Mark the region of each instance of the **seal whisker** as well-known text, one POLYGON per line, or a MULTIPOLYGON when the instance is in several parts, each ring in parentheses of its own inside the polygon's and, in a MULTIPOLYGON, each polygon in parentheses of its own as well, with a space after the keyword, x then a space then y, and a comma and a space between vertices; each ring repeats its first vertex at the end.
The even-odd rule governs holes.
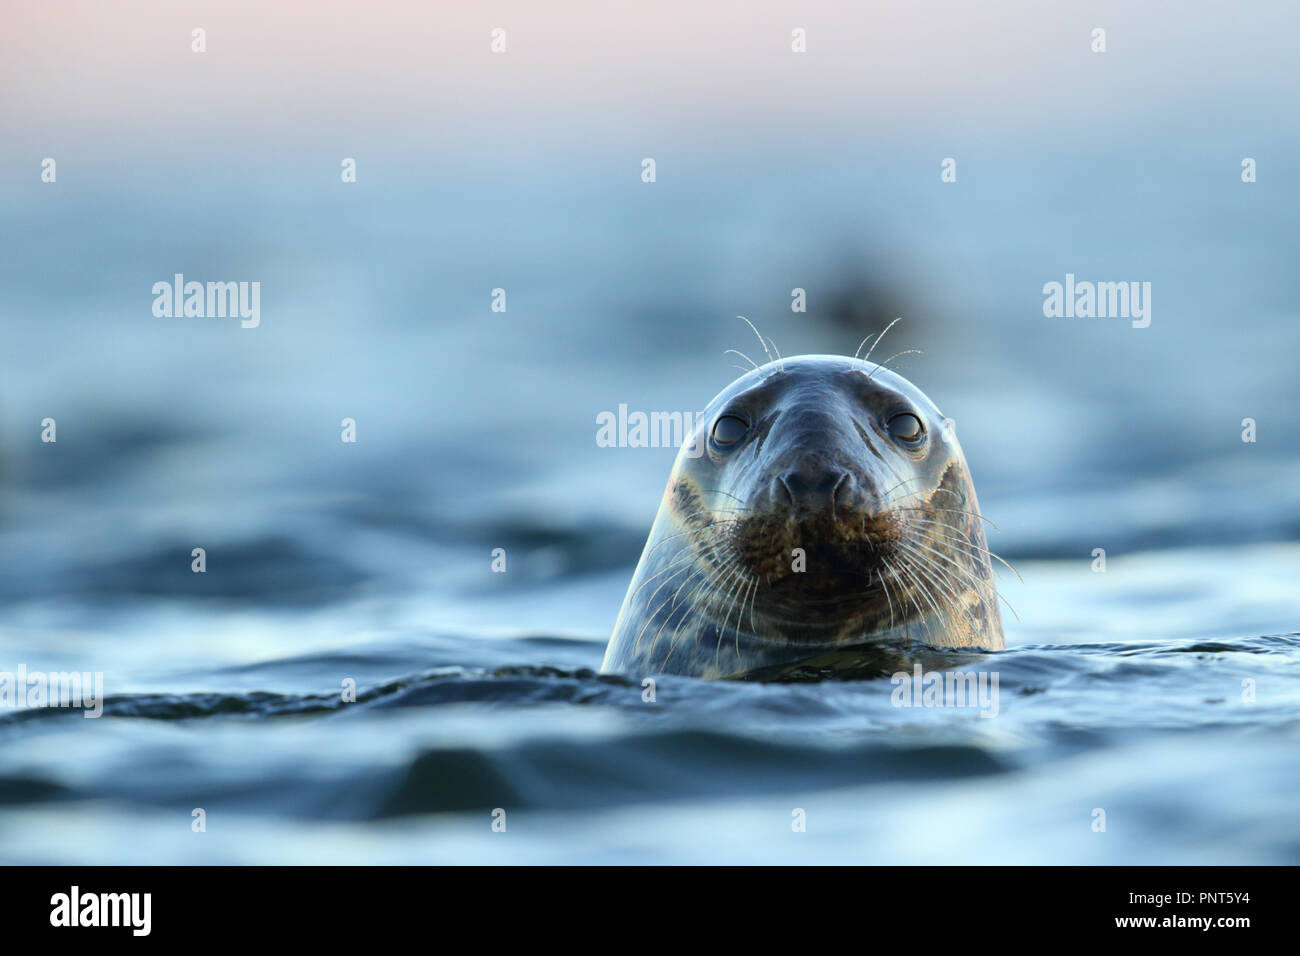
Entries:
MULTIPOLYGON (((684 590, 698 588, 698 582, 692 585, 692 578, 689 574, 686 579, 677 586, 672 597, 672 604, 667 615, 656 631, 655 635, 651 642, 648 654, 652 655, 655 647, 665 627, 671 622, 678 609, 678 600, 684 590)), ((682 614, 678 621, 678 628, 690 615, 689 605, 683 605, 682 614)), ((698 572, 692 568, 692 575, 698 572)))
POLYGON ((933 524, 917 519, 913 519, 914 524, 931 528, 928 533, 955 546, 959 550, 969 549, 988 557, 996 560, 1014 573, 1023 584, 1024 580, 1015 567, 991 550, 958 534, 944 533, 952 530, 949 526, 942 524, 933 524))
MULTIPOLYGON (((1021 584, 1025 583, 1024 578, 1017 569, 1006 560, 986 547, 954 533, 949 539, 960 546, 972 548, 1001 563, 1015 574, 1021 584)), ((915 524, 927 524, 935 528, 951 532, 951 526, 935 521, 927 521, 923 519, 911 519, 915 524)))
POLYGON ((962 566, 950 556, 931 546, 933 539, 929 538, 927 532, 922 532, 919 536, 915 533, 915 529, 909 529, 910 533, 902 538, 901 544, 916 556, 920 558, 924 558, 922 551, 927 552, 931 555, 941 557, 953 565, 964 576, 961 581, 979 583, 979 579, 968 569, 962 566))
MULTIPOLYGON (((1000 592, 996 592, 998 598, 1006 607, 1011 613, 1011 617, 1014 617, 1018 624, 1022 617, 1017 612, 1010 601, 1006 600, 1006 596, 1000 592)), ((983 581, 976 580, 975 578, 970 578, 971 587, 976 589, 978 591, 984 587, 983 581)), ((963 573, 969 575, 971 572, 964 567, 961 569, 963 573)), ((946 555, 940 555, 942 557, 948 558, 950 562, 953 560, 946 555)), ((997 558, 997 554, 991 556, 997 558)), ((1010 569, 1014 571, 1015 567, 1010 569)), ((1000 557, 997 561, 1001 561, 1000 557)), ((1024 579, 1022 578, 1022 584, 1024 579)))
MULTIPOLYGON (((880 493, 881 500, 886 499, 895 491, 905 485, 915 482, 928 480, 926 476, 920 476, 918 475, 901 481, 888 489, 880 493)), ((923 492, 909 492, 908 497, 917 496, 923 492)), ((936 492, 947 489, 935 489, 936 492)))
POLYGON ((959 611, 969 624, 974 622, 957 606, 959 598, 953 589, 936 570, 936 566, 921 554, 914 552, 908 552, 921 563, 912 566, 914 572, 926 586, 923 595, 934 610, 937 618, 945 623, 945 626, 951 629, 957 626, 953 611, 959 611), (946 610, 940 607, 937 599, 940 595, 936 594, 936 589, 946 591, 954 604, 946 610))
MULTIPOLYGON (((744 499, 741 498, 731 493, 714 488, 701 489, 701 493, 712 493, 721 494, 743 503, 744 499)), ((739 509, 740 510, 750 511, 753 510, 749 508, 739 509)))
POLYGON ((656 571, 647 577, 630 595, 630 599, 634 599, 647 585, 656 579, 675 568, 689 567, 691 563, 689 554, 683 553, 674 556, 672 560, 663 568, 656 571))
POLYGON ((782 373, 785 371, 784 363, 779 349, 774 341, 769 338, 772 348, 776 353, 776 358, 779 369, 782 373))
POLYGON ((955 560, 952 556, 931 547, 924 541, 912 540, 908 542, 909 547, 923 549, 933 555, 946 561, 955 569, 952 574, 960 573, 962 577, 957 579, 960 583, 964 583, 973 587, 982 587, 983 583, 967 568, 955 560))
POLYGON ((642 582, 630 596, 634 598, 648 584, 656 578, 677 567, 684 565, 688 566, 693 563, 693 554, 687 551, 683 551, 674 555, 662 567, 657 569, 642 582))
MULTIPOLYGON (((695 606, 689 604, 684 606, 684 610, 682 615, 670 636, 669 643, 669 649, 660 667, 661 674, 665 670, 677 643, 679 630, 686 621, 692 619, 695 606)), ((692 596, 697 593, 703 581, 693 586, 692 596)), ((658 640, 658 633, 650 649, 650 655, 653 656, 653 652, 658 640)))
MULTIPOLYGON (((676 594, 676 590, 666 597, 657 607, 647 615, 646 622, 638 634, 634 643, 634 651, 638 644, 645 631, 658 613, 661 610, 669 603, 676 594)), ((652 594, 647 604, 653 601, 658 592, 664 587, 671 578, 671 576, 662 583, 652 594)))
MULTIPOLYGON (((918 573, 926 573, 924 569, 929 568, 927 576, 938 586, 947 592, 952 599, 952 608, 961 614, 972 628, 977 624, 962 605, 961 599, 955 590, 964 582, 953 573, 919 551, 912 551, 913 556, 923 563, 923 567, 917 567, 918 573)), ((934 551, 921 542, 910 542, 911 547, 923 549, 938 557, 948 558, 946 556, 934 551)), ((980 583, 972 577, 965 583, 978 589, 980 583)), ((957 565, 957 570, 965 574, 967 570, 957 565)))
POLYGON ((911 600, 910 586, 904 577, 902 571, 902 559, 900 555, 895 555, 895 561, 888 564, 893 580, 897 587, 896 596, 899 602, 899 621, 906 628, 909 623, 909 610, 906 603, 911 600))
MULTIPOLYGON (((723 575, 728 575, 728 567, 732 565, 730 561, 719 574, 719 584, 707 597, 708 604, 712 604, 718 597, 724 587, 737 575, 733 569, 727 578, 723 578, 723 575)), ((723 634, 727 629, 727 619, 723 619, 722 627, 715 627, 714 640, 714 667, 718 666, 719 659, 723 652, 723 634)), ((728 605, 727 618, 731 617, 731 593, 728 593, 726 604, 728 605)), ((735 591, 736 585, 732 585, 732 591, 735 591)), ((741 583, 737 579, 736 584, 741 583)))
MULTIPOLYGON (((751 579, 740 570, 741 579, 745 586, 744 591, 742 592, 734 629, 735 649, 738 661, 743 669, 743 657, 740 646, 740 623, 743 617, 745 605, 751 592, 751 579)), ((719 646, 723 636, 719 634, 719 646)), ((730 617, 730 610, 728 610, 728 620, 730 617)))
POLYGON ((960 603, 961 599, 956 589, 960 586, 960 582, 954 582, 953 578, 944 567, 938 564, 930 557, 921 552, 909 552, 920 562, 914 569, 932 585, 931 593, 934 594, 934 588, 943 591, 953 602, 951 606, 938 610, 941 615, 951 621, 957 613, 969 623, 974 623, 960 603))
MULTIPOLYGON (((895 555, 898 559, 896 573, 902 596, 911 602, 917 613, 915 620, 921 625, 925 625, 925 614, 912 590, 912 586, 906 583, 905 578, 911 579, 913 586, 916 582, 914 576, 910 573, 908 563, 903 555, 895 555)), ((911 639, 910 630, 911 619, 904 615, 903 622, 909 640, 911 639)), ((926 627, 927 637, 931 636, 931 629, 926 627)))
MULTIPOLYGON (((732 512, 741 513, 750 510, 730 507, 722 507, 720 508, 703 508, 684 516, 680 520, 682 524, 689 524, 700 515, 712 515, 719 512, 732 512)), ((738 518, 717 518, 715 522, 707 520, 695 523, 686 529, 687 533, 705 530, 713 524, 718 522, 739 520, 738 518)))
POLYGON ((736 317, 745 322, 751 329, 759 340, 760 344, 763 348, 770 364, 773 360, 772 355, 764 338, 752 322, 742 315, 736 317))
POLYGON ((920 555, 910 550, 905 550, 908 559, 907 566, 917 581, 920 594, 935 613, 936 623, 949 624, 949 618, 940 608, 931 584, 919 563, 920 555))
MULTIPOLYGON (((701 509, 685 516, 681 520, 685 522, 701 514, 712 514, 722 512, 728 512, 744 514, 752 511, 752 509, 729 506, 715 506, 701 509)), ((708 526, 707 524, 700 526, 702 527, 708 526)), ((728 520, 736 520, 734 519, 725 519, 728 520)))
MULTIPOLYGON (((904 506, 898 506, 896 510, 911 510, 920 511, 926 513, 945 512, 965 515, 971 517, 979 518, 990 526, 996 531, 1000 533, 1000 528, 992 521, 978 512, 969 510, 932 507, 904 506)), ((937 489, 938 492, 947 489, 937 489)))
MULTIPOLYGON (((702 529, 698 528, 692 528, 666 536, 659 541, 642 557, 642 561, 649 559, 661 547, 674 539, 689 535, 692 536, 697 536, 702 533, 702 529)), ((684 552, 681 556, 690 557, 689 553, 684 552)))
MULTIPOLYGON (((896 324, 902 320, 901 315, 890 322, 877 336, 871 347, 861 361, 869 362, 871 355, 876 347, 883 338, 896 324)), ((855 360, 858 354, 855 351, 855 360)), ((859 351, 862 348, 860 344, 859 351)), ((864 338, 864 345, 866 340, 864 338)))
POLYGON ((940 607, 940 595, 936 592, 937 580, 932 572, 927 572, 927 562, 925 557, 917 551, 909 549, 907 552, 914 561, 911 566, 913 571, 921 581, 922 587, 922 595, 931 606, 935 613, 935 619, 951 630, 955 623, 951 613, 940 607))
POLYGON ((742 369, 740 370, 747 372, 752 370, 756 370, 760 367, 754 360, 744 353, 736 349, 727 349, 722 353, 724 356, 728 354, 733 354, 751 363, 752 369, 744 369, 739 366, 731 366, 742 369))
MULTIPOLYGON (((884 572, 877 569, 877 576, 880 582, 881 589, 885 596, 890 615, 890 629, 893 630, 895 615, 892 597, 889 588, 888 581, 884 572)), ((880 555, 878 559, 890 573, 894 574, 892 567, 884 556, 880 555)), ((865 532, 866 517, 864 514, 861 519, 861 532, 865 532)), ((877 551, 868 537, 867 542, 873 554, 877 551)), ((867 591, 870 592, 870 579, 871 573, 869 569, 867 579, 867 591)))
POLYGON ((852 361, 857 361, 862 348, 872 337, 869 335, 861 341, 854 354, 852 360, 847 366, 852 369, 852 361))
POLYGON ((898 603, 898 621, 907 631, 910 639, 910 630, 908 610, 904 600, 908 595, 908 586, 899 569, 891 562, 888 566, 896 588, 894 595, 898 603))
POLYGON ((1021 623, 1018 613, 1010 602, 1006 597, 999 592, 998 591, 997 596, 1007 607, 1011 612, 1017 623, 1021 623))
POLYGON ((754 613, 757 602, 758 590, 762 580, 755 574, 754 581, 754 587, 753 596, 750 602, 750 633, 754 635, 758 633, 754 620, 754 613))
MULTIPOLYGON (((700 596, 702 588, 707 593, 713 583, 713 565, 707 565, 702 569, 694 565, 691 571, 699 576, 692 584, 689 579, 680 586, 674 598, 674 612, 676 608, 676 596, 680 594, 681 590, 689 586, 688 597, 684 610, 670 638, 670 648, 659 671, 664 669, 675 645, 678 633, 685 622, 692 617, 692 613, 699 606, 695 599, 700 596)), ((664 626, 671 621, 671 614, 656 633, 648 653, 652 658, 654 650, 664 626)))
MULTIPOLYGON (((706 588, 702 596, 695 598, 693 610, 697 611, 701 608, 710 607, 726 581, 722 579, 722 575, 725 571, 725 566, 722 570, 707 574, 705 581, 706 588)), ((677 645, 677 632, 680 628, 680 623, 675 631, 668 652, 665 658, 664 663, 665 667, 677 645)), ((718 635, 716 647, 720 647, 720 635, 718 635)))
MULTIPOLYGON (((736 523, 743 519, 737 518, 718 518, 718 519, 688 528, 680 532, 665 536, 661 539, 642 557, 643 561, 652 556, 654 552, 666 542, 686 535, 699 536, 707 535, 716 526, 736 523)), ((702 511, 695 514, 705 513, 702 511)))
MULTIPOLYGON (((1018 622, 1020 621, 1018 614, 1009 601, 999 592, 997 596, 1006 605, 1018 622)), ((984 549, 987 554, 998 559, 1000 562, 1002 559, 984 549)), ((982 585, 982 582, 977 582, 972 577, 972 583, 982 585)), ((963 572, 969 574, 969 570, 965 568, 961 568, 963 572)), ((954 560, 946 555, 941 555, 949 560, 954 560)), ((1017 577, 1019 577, 1019 573, 1016 571, 1017 577)), ((1022 578, 1020 578, 1021 582, 1024 583, 1022 578)), ((1012 567, 1013 572, 1016 570, 1012 567)))
POLYGON ((894 359, 903 355, 910 354, 924 354, 921 350, 913 349, 906 349, 895 353, 887 358, 882 363, 878 363, 876 368, 868 375, 868 382, 877 374, 877 372, 888 367, 888 363, 894 359))
MULTIPOLYGON (((731 547, 731 555, 728 560, 728 566, 731 570, 731 575, 738 578, 737 582, 729 589, 726 600, 728 608, 727 614, 724 619, 722 629, 719 633, 719 648, 732 612, 736 607, 734 597, 742 584, 746 587, 742 594, 748 593, 749 577, 744 572, 740 555, 731 547)), ((739 622, 743 612, 744 604, 742 599, 737 616, 736 629, 737 627, 736 640, 739 641, 739 622)), ((736 650, 739 654, 739 646, 736 650)))
MULTIPOLYGON (((894 627, 894 616, 893 602, 890 593, 887 579, 883 573, 878 573, 882 589, 885 594, 890 613, 890 630, 894 627)), ((880 560, 892 574, 892 569, 887 560, 882 557, 880 560)))
MULTIPOLYGON (((913 560, 918 556, 909 549, 903 549, 900 553, 901 565, 906 573, 912 580, 920 597, 928 603, 938 619, 942 621, 944 617, 934 600, 921 577, 919 568, 913 560)), ((926 616, 918 605, 918 612, 924 620, 926 616)), ((927 625, 927 632, 930 632, 927 625)))

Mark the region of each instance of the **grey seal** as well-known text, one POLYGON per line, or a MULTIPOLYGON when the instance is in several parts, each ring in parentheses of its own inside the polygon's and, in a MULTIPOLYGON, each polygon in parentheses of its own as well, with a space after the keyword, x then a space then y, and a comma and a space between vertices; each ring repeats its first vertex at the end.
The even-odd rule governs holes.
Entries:
POLYGON ((883 366, 846 356, 806 355, 771 361, 744 374, 714 398, 680 451, 606 650, 601 671, 640 675, 677 674, 709 679, 753 677, 804 660, 819 660, 876 643, 998 650, 1005 646, 996 586, 975 490, 951 421, 910 381, 883 366))

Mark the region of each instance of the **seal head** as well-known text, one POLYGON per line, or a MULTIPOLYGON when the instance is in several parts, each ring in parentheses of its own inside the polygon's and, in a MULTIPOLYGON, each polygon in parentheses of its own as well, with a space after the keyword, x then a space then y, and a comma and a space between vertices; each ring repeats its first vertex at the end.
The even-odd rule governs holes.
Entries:
POLYGON ((934 646, 1000 649, 1005 646, 991 563, 975 492, 951 422, 907 379, 877 364, 839 356, 800 356, 769 363, 738 378, 709 404, 695 432, 681 450, 607 649, 602 670, 644 674, 671 673, 710 678, 747 677, 842 649, 880 642, 919 642, 934 646))

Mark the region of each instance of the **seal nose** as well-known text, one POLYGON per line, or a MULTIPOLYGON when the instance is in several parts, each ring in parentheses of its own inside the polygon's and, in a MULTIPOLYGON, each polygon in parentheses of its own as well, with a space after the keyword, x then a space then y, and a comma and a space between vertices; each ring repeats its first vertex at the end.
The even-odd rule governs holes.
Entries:
POLYGON ((853 492, 854 482, 852 475, 842 468, 831 467, 827 468, 805 468, 793 469, 777 477, 774 490, 777 500, 782 501, 793 510, 803 512, 834 511, 838 498, 843 505, 853 492))

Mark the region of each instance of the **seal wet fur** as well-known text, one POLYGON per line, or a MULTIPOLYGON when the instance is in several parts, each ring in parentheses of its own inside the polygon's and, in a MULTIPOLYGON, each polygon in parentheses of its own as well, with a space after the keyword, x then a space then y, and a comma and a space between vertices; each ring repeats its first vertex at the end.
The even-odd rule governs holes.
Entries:
POLYGON ((989 551, 970 473, 950 421, 908 380, 881 365, 842 356, 813 355, 785 358, 754 369, 733 382, 709 404, 694 435, 683 444, 607 648, 602 670, 641 675, 667 673, 714 679, 772 674, 804 660, 825 660, 839 651, 859 653, 864 645, 1002 649, 1005 645, 989 551))

